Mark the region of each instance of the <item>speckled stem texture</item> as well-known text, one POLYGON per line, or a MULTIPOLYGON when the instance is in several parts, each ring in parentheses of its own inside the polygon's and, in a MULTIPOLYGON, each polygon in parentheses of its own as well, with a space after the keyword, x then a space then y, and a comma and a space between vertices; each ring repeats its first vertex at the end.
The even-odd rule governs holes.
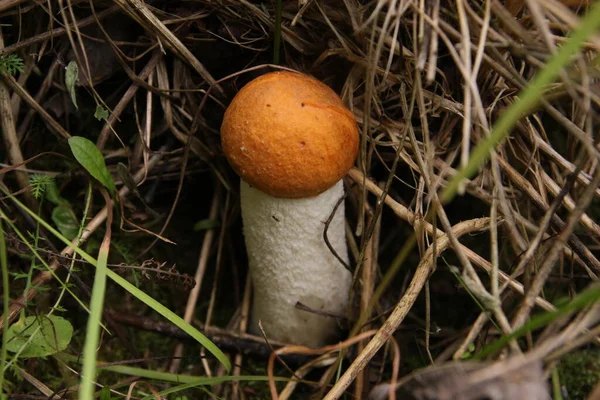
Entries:
MULTIPOLYGON (((335 340, 338 333, 337 319, 298 309, 294 306, 299 302, 315 310, 344 317, 347 310, 348 296, 352 275, 331 252, 324 241, 323 234, 326 222, 343 194, 343 182, 340 181, 327 191, 315 197, 299 199, 275 198, 251 187, 242 180, 241 187, 241 204, 245 239, 254 291, 251 324, 251 331, 259 334, 258 323, 259 319, 267 336, 274 340, 314 347, 321 346, 335 340)), ((344 224, 344 205, 342 201, 328 227, 327 236, 330 243, 341 258, 348 264, 348 258, 344 224)))

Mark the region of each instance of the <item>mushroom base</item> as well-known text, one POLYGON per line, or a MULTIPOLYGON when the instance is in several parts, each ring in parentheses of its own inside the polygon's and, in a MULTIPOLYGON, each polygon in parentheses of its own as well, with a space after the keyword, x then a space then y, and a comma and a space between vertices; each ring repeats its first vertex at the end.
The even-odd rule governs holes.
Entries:
MULTIPOLYGON (((339 181, 331 188, 316 197, 299 199, 275 198, 251 187, 242 180, 241 187, 241 206, 250 271, 254 290, 251 323, 251 331, 259 334, 258 323, 259 319, 268 338, 284 342, 315 347, 323 346, 336 339, 338 332, 338 323, 335 317, 324 315, 345 316, 347 310, 349 290, 352 278, 351 274, 331 252, 324 241, 323 234, 326 222, 343 194, 343 182, 339 181), (303 304, 315 312, 298 309, 296 303, 303 304)), ((348 258, 345 234, 343 201, 338 208, 327 230, 328 240, 339 256, 348 264, 348 258)))

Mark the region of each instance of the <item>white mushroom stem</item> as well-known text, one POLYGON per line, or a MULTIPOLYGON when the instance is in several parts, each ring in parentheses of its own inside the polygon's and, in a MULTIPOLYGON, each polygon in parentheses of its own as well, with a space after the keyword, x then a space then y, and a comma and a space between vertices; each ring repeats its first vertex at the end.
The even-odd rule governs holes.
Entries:
MULTIPOLYGON (((252 332, 259 333, 258 324, 259 319, 268 338, 285 342, 315 347, 327 344, 336 338, 339 329, 338 321, 334 318, 299 309, 295 306, 299 302, 321 313, 344 316, 347 310, 348 296, 352 278, 351 274, 334 255, 327 246, 323 237, 326 222, 343 195, 343 182, 339 181, 331 188, 316 197, 297 199, 275 198, 251 187, 242 180, 241 187, 241 206, 245 239, 254 291, 251 325, 252 332)), ((343 201, 339 206, 327 229, 327 238, 338 255, 348 264, 348 258, 344 222, 344 206, 343 201)))

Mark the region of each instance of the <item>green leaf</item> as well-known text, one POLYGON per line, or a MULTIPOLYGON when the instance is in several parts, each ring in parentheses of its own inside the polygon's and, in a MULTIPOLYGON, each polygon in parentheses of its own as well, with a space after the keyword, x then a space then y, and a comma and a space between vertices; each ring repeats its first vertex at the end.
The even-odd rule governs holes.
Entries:
POLYGON ((119 162, 117 165, 117 174, 119 178, 120 178, 122 182, 130 191, 135 192, 137 191, 137 186, 133 177, 129 171, 129 168, 123 163, 119 162))
POLYGON ((195 231, 210 230, 216 228, 220 226, 220 221, 216 220, 206 219, 198 221, 194 226, 193 229, 195 231))
POLYGON ((70 94, 73 103, 76 109, 78 109, 77 101, 76 96, 76 85, 78 81, 78 64, 74 61, 70 61, 66 68, 65 84, 67 89, 70 94))
POLYGON ((64 204, 68 204, 67 200, 61 197, 60 192, 56 184, 53 179, 52 181, 48 183, 45 187, 45 197, 48 201, 57 206, 64 204))
POLYGON ((83 137, 74 136, 68 139, 69 145, 74 156, 77 160, 90 174, 107 188, 113 194, 115 190, 115 185, 112 177, 106 167, 102 153, 100 151, 93 142, 83 137))
POLYGON ((58 229, 64 236, 70 240, 74 239, 78 235, 79 231, 79 224, 75 215, 70 205, 66 204, 62 204, 54 208, 52 215, 52 219, 54 223, 58 229))
POLYGON ((100 105, 99 104, 96 108, 94 116, 97 120, 101 121, 102 120, 107 120, 109 115, 108 110, 105 109, 100 105))
POLYGON ((18 321, 9 327, 7 335, 7 350, 14 353, 20 352, 20 357, 30 358, 37 357, 43 357, 54 354, 65 349, 70 342, 73 334, 73 328, 70 322, 62 317, 51 315, 42 315, 38 316, 31 316, 18 321))

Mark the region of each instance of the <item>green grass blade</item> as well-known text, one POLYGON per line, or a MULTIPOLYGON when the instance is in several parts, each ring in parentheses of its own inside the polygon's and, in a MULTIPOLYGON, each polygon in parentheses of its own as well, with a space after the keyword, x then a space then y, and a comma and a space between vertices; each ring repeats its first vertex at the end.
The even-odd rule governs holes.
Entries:
MULTIPOLYGON (((166 382, 186 384, 191 384, 196 386, 201 385, 211 385, 228 382, 239 381, 267 381, 269 377, 260 375, 254 376, 227 376, 205 377, 171 373, 151 370, 123 365, 113 365, 105 367, 98 365, 98 371, 109 371, 127 375, 166 382)), ((276 376, 275 381, 285 381, 290 380, 287 378, 277 378, 276 376)))
POLYGON ((489 355, 494 353, 500 350, 507 345, 510 341, 523 336, 528 333, 547 325, 558 318, 572 313, 582 309, 600 300, 600 285, 595 285, 579 294, 566 304, 558 308, 554 311, 548 312, 535 316, 527 323, 520 328, 508 335, 504 336, 482 349, 482 351, 475 356, 475 359, 483 359, 489 355))
POLYGON ((72 298, 85 310, 89 312, 87 305, 80 299, 76 295, 72 290, 68 287, 67 282, 62 280, 39 253, 34 246, 30 243, 22 232, 18 228, 15 224, 10 221, 4 212, 0 208, 0 218, 4 218, 11 229, 17 236, 25 245, 32 254, 45 268, 52 276, 55 281, 57 281, 64 290, 71 295, 72 298))
MULTIPOLYGON (((226 368, 227 372, 231 372, 231 364, 229 360, 221 350, 211 341, 199 331, 176 314, 160 303, 111 270, 107 268, 107 277, 129 292, 134 296, 167 319, 188 334, 204 347, 226 368)), ((12 197, 16 204, 20 207, 52 234, 68 246, 71 246, 80 257, 97 268, 97 260, 73 244, 39 216, 30 210, 17 199, 12 197)))
POLYGON ((543 94, 544 88, 549 84, 555 81, 561 71, 573 60, 573 56, 581 49, 585 41, 597 31, 600 26, 600 1, 597 1, 582 20, 579 26, 573 31, 568 39, 549 60, 543 69, 538 72, 527 87, 523 89, 519 95, 519 100, 511 105, 501 114, 490 135, 477 145, 473 151, 467 165, 459 170, 442 193, 441 198, 443 202, 448 202, 455 196, 463 179, 474 176, 482 164, 486 162, 492 150, 509 135, 519 119, 538 103, 543 94))
POLYGON ((99 254, 91 297, 90 312, 87 324, 86 337, 83 352, 83 364, 81 381, 81 385, 79 391, 79 398, 83 400, 92 400, 94 397, 97 353, 96 352, 99 344, 101 320, 105 295, 107 272, 108 249, 101 247, 99 254))
MULTIPOLYGON (((97 363, 96 368, 99 373, 103 371, 108 371, 125 375, 134 376, 146 379, 168 382, 198 385, 211 385, 228 382, 241 381, 267 381, 268 377, 264 375, 251 375, 229 376, 206 377, 172 373, 146 369, 137 367, 133 367, 129 365, 118 365, 97 363)), ((59 359, 64 362, 81 363, 80 358, 66 353, 61 353, 59 359)), ((274 377, 274 381, 288 381, 293 380, 290 378, 278 377, 274 377)))
POLYGON ((150 307, 195 339, 221 362, 229 373, 231 370, 231 364, 229 360, 221 350, 211 341, 194 327, 160 303, 112 271, 108 270, 108 277, 150 307))

